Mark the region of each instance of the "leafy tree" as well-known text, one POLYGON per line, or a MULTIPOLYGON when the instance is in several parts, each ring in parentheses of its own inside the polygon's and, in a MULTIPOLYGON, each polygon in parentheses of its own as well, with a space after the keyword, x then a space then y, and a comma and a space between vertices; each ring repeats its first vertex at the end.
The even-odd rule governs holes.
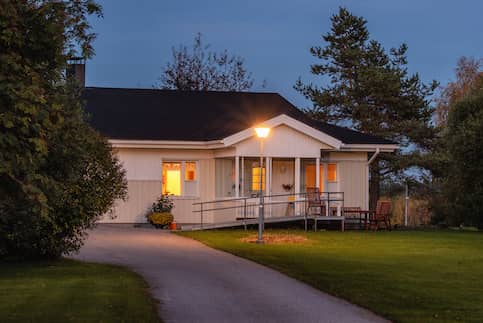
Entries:
POLYGON ((338 14, 331 16, 332 27, 330 31, 322 37, 326 46, 315 46, 310 49, 310 53, 322 62, 311 65, 311 73, 329 81, 328 85, 305 84, 299 79, 294 87, 314 104, 306 112, 314 118, 321 121, 346 125, 363 132, 392 140, 400 144, 403 148, 396 154, 381 154, 370 166, 370 203, 373 208, 379 196, 380 181, 388 176, 401 173, 404 169, 424 163, 424 152, 428 149, 435 134, 435 128, 430 124, 433 111, 429 98, 437 86, 436 82, 425 84, 421 81, 418 74, 409 74, 407 68, 407 46, 403 44, 397 48, 391 48, 388 53, 378 41, 370 39, 366 19, 354 15, 344 8, 340 8, 338 14))
POLYGON ((164 89, 173 89, 189 91, 206 91, 210 90, 221 91, 243 91, 251 88, 254 82, 251 73, 247 72, 242 58, 238 56, 232 56, 225 50, 220 53, 209 51, 209 45, 203 45, 201 34, 198 33, 195 38, 191 53, 186 46, 180 46, 178 49, 172 48, 172 62, 167 64, 162 70, 162 74, 160 78, 160 87, 164 89))
POLYGON ((449 82, 442 90, 440 96, 437 101, 436 114, 435 114, 437 123, 441 126, 445 126, 447 122, 450 107, 466 96, 483 89, 483 73, 482 69, 483 59, 468 58, 464 56, 459 59, 455 70, 456 78, 455 82, 449 82))
POLYGON ((94 1, 37 1, 0 1, 0 241, 0 256, 29 257, 57 257, 64 253, 76 251, 81 245, 85 230, 93 225, 96 219, 110 209, 115 199, 125 197, 126 184, 120 164, 112 154, 110 145, 87 124, 80 98, 80 89, 74 81, 64 79, 68 58, 79 53, 87 57, 93 54, 91 43, 95 36, 90 31, 87 16, 93 14, 101 15, 101 9, 94 1))
POLYGON ((463 223, 476 226, 483 231, 483 214, 482 210, 483 192, 483 143, 483 90, 481 89, 472 96, 468 96, 454 104, 449 110, 448 127, 448 131, 446 137, 448 144, 449 160, 450 166, 448 170, 445 191, 446 197, 450 205, 450 223, 457 224, 463 223))
POLYGON ((472 58, 462 57, 459 59, 455 70, 456 80, 448 83, 440 92, 436 100, 436 107, 434 115, 434 119, 436 123, 437 134, 433 140, 430 149, 430 153, 425 160, 427 168, 430 172, 425 176, 424 181, 428 190, 426 196, 430 202, 432 213, 432 222, 439 224, 446 224, 458 222, 456 217, 450 212, 453 208, 449 199, 448 188, 451 181, 448 176, 452 171, 452 158, 450 154, 448 128, 447 126, 450 110, 460 101, 475 94, 483 88, 483 73, 481 69, 482 60, 472 58))

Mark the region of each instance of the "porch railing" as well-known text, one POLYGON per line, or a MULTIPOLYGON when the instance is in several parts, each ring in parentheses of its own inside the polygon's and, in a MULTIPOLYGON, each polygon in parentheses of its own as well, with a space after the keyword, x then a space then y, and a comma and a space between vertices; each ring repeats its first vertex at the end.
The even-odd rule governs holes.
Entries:
MULTIPOLYGON (((268 195, 263 195, 263 201, 265 212, 265 218, 301 217, 307 219, 307 217, 314 216, 326 217, 331 216, 343 216, 344 204, 344 192, 320 192, 321 207, 317 208, 309 204, 307 193, 295 193, 268 195)), ((199 214, 199 223, 202 229, 205 224, 235 222, 240 222, 246 228, 247 224, 247 220, 258 218, 258 212, 260 204, 260 198, 256 196, 251 197, 245 197, 221 199, 209 201, 193 203, 193 212, 199 214)))

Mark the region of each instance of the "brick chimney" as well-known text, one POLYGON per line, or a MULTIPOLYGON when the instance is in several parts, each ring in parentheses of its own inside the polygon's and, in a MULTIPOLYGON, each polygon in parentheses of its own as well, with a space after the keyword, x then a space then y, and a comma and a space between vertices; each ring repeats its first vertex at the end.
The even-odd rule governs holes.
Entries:
POLYGON ((68 60, 68 66, 66 72, 67 77, 72 77, 76 78, 79 83, 82 87, 85 87, 85 71, 86 59, 81 57, 73 57, 68 60))

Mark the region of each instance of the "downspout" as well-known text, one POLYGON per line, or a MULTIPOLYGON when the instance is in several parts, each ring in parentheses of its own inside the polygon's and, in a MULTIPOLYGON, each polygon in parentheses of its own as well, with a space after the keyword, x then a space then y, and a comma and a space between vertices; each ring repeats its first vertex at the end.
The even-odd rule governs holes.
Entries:
POLYGON ((367 163, 368 166, 376 159, 380 152, 380 148, 376 148, 376 150, 372 157, 371 157, 367 163))
MULTIPOLYGON (((376 150, 374 154, 371 157, 367 163, 367 169, 369 175, 369 167, 372 162, 376 159, 380 152, 380 148, 376 148, 376 150)), ((367 201, 367 205, 365 206, 369 207, 369 200, 370 198, 368 193, 367 201)))

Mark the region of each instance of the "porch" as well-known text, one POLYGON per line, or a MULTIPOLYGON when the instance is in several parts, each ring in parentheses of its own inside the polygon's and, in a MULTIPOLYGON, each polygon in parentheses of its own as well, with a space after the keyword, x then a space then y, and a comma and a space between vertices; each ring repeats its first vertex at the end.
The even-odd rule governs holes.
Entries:
POLYGON ((338 160, 329 160, 329 152, 321 154, 325 158, 315 157, 263 157, 263 161, 260 157, 248 156, 220 157, 215 159, 215 200, 238 198, 242 199, 259 197, 261 182, 263 194, 274 198, 288 196, 299 196, 307 191, 308 187, 318 188, 322 192, 340 192, 340 186, 338 160), (259 167, 262 162, 262 168, 259 167))
MULTIPOLYGON (((314 228, 317 231, 319 221, 328 222, 332 221, 338 223, 340 229, 344 232, 345 224, 345 218, 343 214, 344 208, 344 192, 321 192, 318 206, 312 203, 309 194, 304 192, 296 194, 280 194, 263 196, 264 218, 264 222, 268 224, 273 223, 303 221, 305 229, 307 232, 309 220, 313 222, 314 228)), ((193 213, 197 214, 199 218, 199 223, 188 225, 182 225, 181 229, 186 231, 210 229, 230 227, 245 227, 258 223, 259 213, 262 202, 259 197, 244 197, 240 198, 225 199, 195 203, 193 213), (215 218, 219 221, 206 221, 207 218, 215 218)))

